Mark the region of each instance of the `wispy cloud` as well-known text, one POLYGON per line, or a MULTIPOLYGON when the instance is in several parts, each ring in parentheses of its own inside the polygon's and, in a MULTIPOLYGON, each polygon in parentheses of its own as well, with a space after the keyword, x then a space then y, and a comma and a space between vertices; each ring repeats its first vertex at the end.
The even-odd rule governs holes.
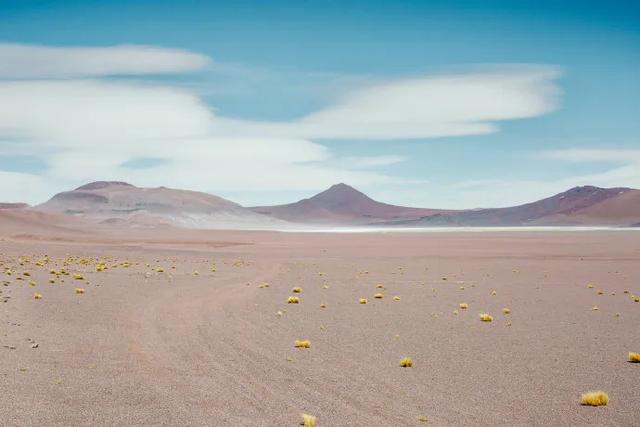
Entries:
POLYGON ((211 62, 206 56, 186 51, 142 46, 119 46, 108 48, 74 48, 16 45, 0 45, 0 150, 8 146, 14 154, 42 157, 49 167, 43 175, 4 174, 0 184, 2 194, 28 195, 28 201, 41 201, 41 191, 22 193, 14 191, 25 183, 32 187, 38 182, 45 188, 58 190, 93 179, 129 180, 138 185, 170 185, 220 193, 245 191, 316 190, 339 181, 365 186, 413 181, 394 177, 374 170, 405 160, 395 155, 338 158, 325 146, 313 140, 332 138, 390 139, 479 134, 496 131, 498 121, 537 116, 552 111, 557 105, 556 69, 542 66, 505 67, 450 75, 427 76, 366 85, 345 92, 330 105, 297 120, 281 122, 262 122, 222 117, 195 92, 183 86, 97 77, 135 74, 180 73, 201 69, 211 62), (128 161, 141 158, 151 158, 159 160, 142 168, 127 167, 128 161))
POLYGON ((427 76, 365 86, 346 93, 332 105, 294 121, 284 122, 251 122, 239 120, 228 120, 220 121, 219 131, 226 133, 241 133, 257 135, 271 135, 317 139, 353 138, 358 139, 410 139, 483 134, 498 131, 498 121, 536 117, 555 110, 558 106, 559 90, 554 81, 561 74, 556 67, 523 65, 503 67, 450 75, 427 76))
MULTIPOLYGON (((551 161, 563 163, 586 163, 601 164, 604 169, 598 172, 568 176, 551 180, 540 179, 535 177, 528 179, 491 179, 465 180, 440 188, 428 189, 427 193, 441 201, 444 207, 458 208, 481 207, 501 207, 517 205, 548 197, 576 186, 593 185, 607 188, 616 187, 627 187, 640 188, 640 149, 608 149, 573 148, 557 150, 547 150, 534 153, 534 157, 544 161, 551 161)), ((423 202, 428 205, 429 201, 423 202)))
POLYGON ((212 62, 207 56, 185 50, 139 45, 124 45, 105 47, 57 47, 17 44, 0 44, 0 78, 19 79, 48 78, 73 78, 105 76, 163 74, 195 71, 205 67, 212 62))

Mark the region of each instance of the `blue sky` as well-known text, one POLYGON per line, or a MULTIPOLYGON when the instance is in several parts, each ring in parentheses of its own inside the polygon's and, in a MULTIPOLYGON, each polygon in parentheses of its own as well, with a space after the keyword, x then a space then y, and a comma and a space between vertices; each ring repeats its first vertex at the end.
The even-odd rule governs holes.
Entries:
POLYGON ((391 203, 435 207, 505 206, 542 197, 575 185, 640 186, 640 26, 640 6, 631 2, 602 2, 498 1, 305 1, 169 2, 159 1, 75 1, 3 2, 0 8, 0 76, 0 198, 40 203, 51 193, 94 179, 127 179, 138 185, 166 185, 212 192, 246 204, 281 203, 308 196, 339 180, 351 183, 374 197, 391 203), (115 55, 109 50, 124 45, 132 47, 115 55))

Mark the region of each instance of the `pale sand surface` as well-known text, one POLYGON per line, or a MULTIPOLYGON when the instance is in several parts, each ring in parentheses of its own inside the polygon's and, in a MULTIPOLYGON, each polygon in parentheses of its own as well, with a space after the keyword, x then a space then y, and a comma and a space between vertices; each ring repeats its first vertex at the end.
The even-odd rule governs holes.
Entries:
POLYGON ((640 425, 640 364, 627 363, 628 351, 640 352, 640 306, 624 290, 640 296, 640 233, 602 232, 554 233, 315 234, 255 232, 193 232, 160 237, 148 230, 135 233, 39 237, 24 235, 0 240, 0 261, 14 270, 13 275, 2 274, 0 301, 0 425, 139 425, 296 426, 303 411, 318 416, 317 426, 420 426, 418 415, 427 415, 430 425, 640 425), (596 408, 579 406, 579 393, 600 388, 610 394, 609 406, 596 408), (83 273, 89 284, 66 275, 64 283, 48 284, 50 268, 83 273), (295 285, 302 288, 300 305, 285 303, 295 285), (68 255, 93 259, 89 265, 61 262, 68 255), (111 257, 106 271, 95 272, 95 258, 111 257), (294 349, 294 340, 310 339, 311 349, 294 349), (415 361, 412 368, 399 368, 399 360, 407 355, 415 361), (48 266, 33 265, 45 253, 52 258, 48 266), (494 315, 491 323, 479 322, 479 312, 494 315), (17 256, 30 255, 33 261, 20 267, 17 256), (110 266, 126 261, 138 264, 127 268, 110 266), (84 296, 73 293, 78 285, 86 289, 84 296), (463 301, 470 307, 452 314, 463 301), (357 304, 361 296, 370 299, 367 305, 357 304), (34 291, 43 294, 43 300, 33 300, 34 291), (385 294, 382 300, 372 298, 377 291, 385 294), (513 309, 508 316, 501 312, 503 306, 513 309), (15 280, 25 270, 32 276, 15 280), (162 265, 162 274, 151 270, 162 265))

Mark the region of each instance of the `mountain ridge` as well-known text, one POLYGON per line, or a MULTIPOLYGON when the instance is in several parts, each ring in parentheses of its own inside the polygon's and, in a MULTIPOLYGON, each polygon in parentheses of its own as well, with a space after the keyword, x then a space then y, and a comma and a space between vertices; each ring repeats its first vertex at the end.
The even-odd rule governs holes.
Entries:
POLYGON ((90 218, 100 223, 112 223, 144 225, 156 225, 167 224, 193 228, 270 228, 281 223, 280 220, 264 217, 229 200, 210 194, 196 191, 175 189, 164 187, 149 188, 139 187, 120 181, 96 181, 80 186, 73 190, 58 193, 46 202, 34 207, 35 210, 60 213, 90 218))
POLYGON ((512 226, 535 225, 628 225, 640 221, 640 190, 625 187, 603 188, 590 185, 578 186, 546 198, 516 206, 500 208, 483 208, 454 210, 404 207, 378 202, 370 198, 363 193, 341 182, 307 199, 283 205, 251 207, 253 211, 289 221, 296 222, 320 224, 339 223, 343 225, 370 225, 415 227, 432 226, 512 226), (350 200, 346 200, 345 194, 353 195, 350 200), (624 203, 619 201, 626 198, 631 199, 624 203), (390 216, 400 217, 404 214, 405 218, 390 218, 390 216), (606 206, 614 213, 609 215, 606 206), (600 204, 609 201, 604 205, 600 204))
POLYGON ((114 225, 157 226, 171 225, 190 228, 289 229, 296 227, 331 226, 430 227, 499 226, 567 226, 590 225, 613 226, 638 226, 640 222, 640 190, 625 187, 603 188, 590 185, 579 186, 537 201, 509 207, 454 210, 406 207, 376 201, 364 193, 344 183, 338 183, 308 198, 287 204, 246 208, 232 201, 208 193, 162 187, 146 188, 119 181, 94 181, 71 190, 57 193, 46 202, 33 207, 18 203, 0 203, 0 211, 37 211, 81 217, 96 224, 114 225))

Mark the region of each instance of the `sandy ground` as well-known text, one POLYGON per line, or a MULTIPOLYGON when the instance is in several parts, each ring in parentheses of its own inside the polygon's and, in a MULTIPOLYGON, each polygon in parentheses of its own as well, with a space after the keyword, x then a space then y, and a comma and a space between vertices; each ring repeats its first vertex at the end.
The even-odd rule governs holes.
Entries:
POLYGON ((0 425, 141 425, 296 426, 302 412, 318 416, 317 426, 424 426, 417 417, 427 415, 429 425, 640 425, 640 365, 627 362, 628 351, 640 352, 640 306, 630 295, 640 295, 640 232, 364 234, 294 234, 258 232, 206 232, 190 242, 177 238, 118 241, 77 236, 37 241, 31 236, 0 239, 0 425), (602 388, 611 398, 607 407, 585 407, 578 404, 581 392, 602 388), (301 287, 300 304, 286 304, 294 286, 301 287), (294 340, 311 340, 310 349, 294 349, 294 340), (402 357, 413 358, 411 369, 398 366, 402 357), (96 272, 96 259, 106 259, 106 271, 96 272), (479 313, 491 313, 494 322, 480 322, 479 313), (65 269, 71 275, 51 275, 51 270, 65 269), (84 287, 85 294, 75 294, 75 287, 84 287), (467 310, 457 308, 462 302, 470 304, 467 310), (47 254, 50 262, 36 265, 47 254))

